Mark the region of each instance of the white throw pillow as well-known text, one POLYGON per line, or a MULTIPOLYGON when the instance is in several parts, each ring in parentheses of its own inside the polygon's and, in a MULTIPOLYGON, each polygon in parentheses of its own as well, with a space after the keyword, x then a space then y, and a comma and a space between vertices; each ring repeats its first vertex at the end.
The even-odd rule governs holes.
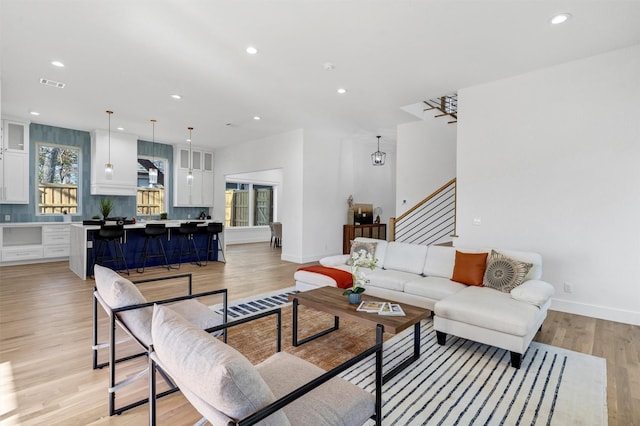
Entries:
POLYGON ((349 259, 350 259, 350 255, 346 254, 337 255, 329 256, 322 258, 319 262, 322 266, 329 267, 333 267, 341 265, 346 265, 349 259))
POLYGON ((512 298, 516 300, 532 304, 538 306, 543 306, 555 292, 554 286, 544 281, 538 280, 529 280, 510 291, 510 293, 512 298))
MULTIPOLYGON (((242 419, 276 400, 268 386, 251 363, 235 349, 213 337, 190 323, 170 308, 155 304, 153 312, 152 333, 155 351, 162 367, 184 387, 204 401, 231 418, 242 419)), ((284 413, 278 411, 263 421, 265 425, 285 425, 289 423, 284 413)))
MULTIPOLYGON (((138 288, 129 280, 110 269, 96 264, 94 268, 94 273, 97 291, 106 304, 112 309, 147 303, 147 301, 138 288)), ((126 326, 142 343, 148 347, 151 343, 151 332, 150 328, 152 312, 152 307, 136 309, 119 313, 118 315, 120 319, 126 326)))

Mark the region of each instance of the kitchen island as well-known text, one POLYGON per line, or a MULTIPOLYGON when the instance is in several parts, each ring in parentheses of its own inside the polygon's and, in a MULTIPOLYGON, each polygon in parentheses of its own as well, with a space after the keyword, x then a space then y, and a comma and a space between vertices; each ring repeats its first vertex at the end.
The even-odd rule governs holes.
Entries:
MULTIPOLYGON (((198 224, 198 233, 193 237, 201 260, 218 261, 218 252, 214 246, 207 259, 207 252, 209 236, 207 229, 207 224, 216 222, 209 220, 204 221, 198 220, 153 220, 124 225, 124 235, 122 243, 128 268, 134 271, 140 264, 141 254, 145 239, 144 229, 147 223, 161 223, 167 226, 167 235, 161 238, 170 264, 178 264, 178 258, 172 256, 177 241, 176 236, 181 223, 194 222, 198 224)), ((94 240, 100 229, 100 225, 86 225, 79 223, 72 223, 70 227, 70 239, 69 268, 83 280, 91 275, 91 268, 94 257, 94 240)), ((147 267, 159 265, 161 261, 157 258, 149 258, 146 263, 147 267)), ((185 257, 182 262, 196 261, 195 256, 185 257)), ((219 236, 224 248, 224 230, 219 236)))

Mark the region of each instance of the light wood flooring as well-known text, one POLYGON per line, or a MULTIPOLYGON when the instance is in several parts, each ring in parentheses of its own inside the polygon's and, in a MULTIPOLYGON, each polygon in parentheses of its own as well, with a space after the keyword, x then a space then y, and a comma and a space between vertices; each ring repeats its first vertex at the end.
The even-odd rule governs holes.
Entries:
MULTIPOLYGON (((91 307, 93 280, 83 281, 70 271, 66 261, 42 264, 0 267, 0 425, 86 425, 90 424, 141 425, 148 423, 147 405, 130 410, 119 416, 109 417, 107 395, 108 369, 91 370, 91 307)), ((607 362, 607 400, 610 425, 640 425, 640 327, 557 312, 551 310, 541 332, 535 337, 537 341, 605 358, 607 362)), ((294 285, 293 273, 300 265, 280 260, 281 251, 263 243, 229 246, 226 252, 227 264, 212 262, 203 267, 185 265, 170 274, 189 272, 194 274, 194 292, 227 287, 231 300, 294 285)), ((194 424, 200 417, 179 392, 159 401, 159 424, 173 425, 194 424)), ((150 268, 143 274, 132 273, 132 280, 169 274, 164 268, 150 268)), ((164 297, 164 291, 142 290, 149 299, 164 297)))

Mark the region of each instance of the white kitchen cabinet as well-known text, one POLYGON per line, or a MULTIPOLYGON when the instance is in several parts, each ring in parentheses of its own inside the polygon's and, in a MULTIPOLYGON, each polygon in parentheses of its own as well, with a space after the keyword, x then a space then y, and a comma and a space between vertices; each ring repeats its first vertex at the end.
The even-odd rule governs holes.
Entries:
POLYGON ((137 173, 138 167, 137 136, 112 131, 109 139, 109 131, 97 129, 91 132, 91 195, 137 196, 137 173), (107 179, 105 175, 105 165, 110 161, 113 165, 113 174, 112 179, 107 179))
POLYGON ((43 225, 42 229, 43 253, 43 258, 48 258, 69 257, 70 245, 70 225, 43 225))
POLYGON ((0 203, 5 204, 29 204, 29 123, 10 120, 5 120, 2 120, 2 140, 0 143, 0 203))
POLYGON ((175 150, 174 159, 174 207, 213 207, 213 153, 197 148, 191 148, 191 156, 189 156, 189 147, 181 146, 177 146, 175 150), (193 180, 190 186, 188 183, 187 178, 190 165, 193 171, 193 180))
POLYGON ((13 264, 43 262, 58 260, 69 257, 70 247, 70 224, 62 223, 34 223, 0 223, 0 264, 13 264))
POLYGON ((214 193, 214 176, 213 167, 214 161, 212 152, 203 152, 203 167, 202 174, 203 172, 202 187, 202 198, 203 206, 207 206, 212 207, 214 198, 213 191, 214 193))

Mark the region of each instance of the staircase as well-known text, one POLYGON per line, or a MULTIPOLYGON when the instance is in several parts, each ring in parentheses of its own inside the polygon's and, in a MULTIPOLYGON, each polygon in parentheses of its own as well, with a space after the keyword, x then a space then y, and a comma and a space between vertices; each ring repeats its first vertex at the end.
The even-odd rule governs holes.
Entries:
POLYGON ((397 218, 390 218, 389 241, 396 241, 415 244, 430 245, 451 243, 451 238, 456 236, 456 178, 454 178, 397 218))

